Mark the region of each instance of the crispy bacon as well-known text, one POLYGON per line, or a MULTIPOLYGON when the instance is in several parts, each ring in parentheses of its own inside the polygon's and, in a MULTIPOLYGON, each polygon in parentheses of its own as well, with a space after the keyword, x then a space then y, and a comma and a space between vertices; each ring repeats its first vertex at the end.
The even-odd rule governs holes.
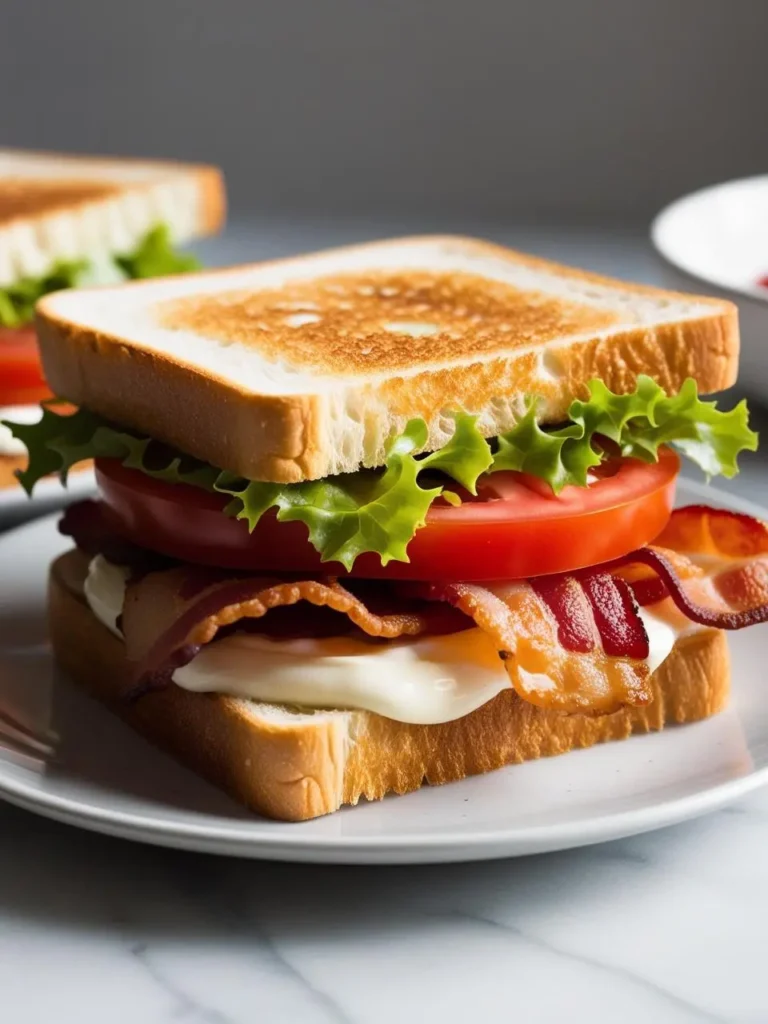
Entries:
POLYGON ((684 580, 678 576, 666 552, 659 548, 649 547, 632 552, 616 564, 642 563, 650 567, 664 587, 665 593, 691 622, 717 629, 736 630, 768 621, 768 572, 765 565, 748 564, 710 576, 696 577, 684 580))
POLYGON ((721 558, 742 559, 768 554, 768 524, 742 513, 700 505, 691 505, 674 510, 666 527, 656 539, 654 545, 673 550, 678 553, 699 556, 711 555, 721 558))
POLYGON ((637 601, 641 604, 654 603, 668 597, 690 621, 712 628, 735 630, 768 621, 768 525, 746 515, 702 506, 688 506, 675 511, 656 544, 633 552, 610 564, 612 569, 642 564, 652 572, 629 580, 637 601))
POLYGON ((117 535, 105 517, 103 503, 92 499, 87 499, 70 505, 66 508, 58 525, 59 533, 72 538, 78 548, 93 556, 100 554, 113 563, 127 567, 137 575, 174 564, 172 559, 140 547, 117 535))
POLYGON ((604 572, 580 573, 580 582, 590 603, 605 654, 614 657, 627 657, 644 661, 649 655, 649 640, 630 587, 624 580, 604 572))
POLYGON ((594 630, 589 609, 589 599, 586 591, 573 576, 560 574, 533 579, 529 582, 533 590, 543 601, 552 613, 557 622, 559 643, 566 649, 573 652, 586 653, 593 650, 595 646, 594 630))
POLYGON ((571 574, 509 584, 483 585, 466 583, 433 585, 427 589, 435 600, 449 601, 473 619, 494 642, 503 659, 512 685, 520 697, 541 707, 567 713, 608 714, 626 705, 645 705, 653 698, 647 661, 648 639, 627 584, 620 583, 615 589, 606 581, 606 574, 599 571, 578 579, 571 574), (612 627, 606 638, 599 626, 620 607, 627 620, 624 633, 612 627), (606 653, 612 645, 614 653, 606 653))
MULTIPOLYGON (((129 582, 121 621, 129 659, 134 663, 137 686, 144 689, 169 682, 175 669, 195 657, 201 646, 236 630, 257 630, 273 636, 321 636, 353 632, 374 642, 479 627, 496 646, 518 696, 541 707, 571 713, 607 714, 627 705, 644 705, 653 698, 648 665, 649 642, 637 605, 655 604, 669 597, 688 619, 707 627, 735 629, 768 620, 768 526, 746 516, 697 506, 675 511, 657 544, 637 550, 610 564, 568 574, 494 584, 434 584, 326 578, 302 579, 255 577, 187 565, 155 563, 134 574, 129 582)), ((100 549, 109 542, 91 508, 66 514, 64 530, 100 549)), ((119 552, 129 565, 134 553, 119 552)))
POLYGON ((134 663, 137 682, 143 686, 151 676, 159 685, 170 679, 168 667, 177 668, 191 660, 203 645, 212 641, 220 631, 249 620, 260 620, 269 612, 304 602, 321 609, 339 613, 342 626, 336 630, 337 635, 352 625, 372 639, 392 639, 405 635, 454 632, 472 625, 459 611, 422 602, 400 601, 397 610, 377 614, 361 599, 333 578, 290 581, 274 578, 237 577, 187 566, 179 566, 165 571, 148 573, 128 583, 121 622, 128 658, 134 663))

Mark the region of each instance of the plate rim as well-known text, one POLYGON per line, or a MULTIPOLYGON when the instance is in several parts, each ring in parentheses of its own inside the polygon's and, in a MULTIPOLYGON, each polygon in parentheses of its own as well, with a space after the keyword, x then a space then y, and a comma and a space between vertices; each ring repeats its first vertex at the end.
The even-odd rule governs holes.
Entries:
POLYGON ((693 283, 712 287, 740 303, 749 302, 757 308, 768 308, 768 296, 764 295, 756 286, 733 284, 721 280, 712 275, 699 273, 682 263, 673 255, 667 242, 668 225, 673 222, 681 207, 691 202, 701 201, 706 197, 731 189, 745 186, 751 183, 760 182, 768 188, 768 174, 763 173, 728 179, 710 184, 678 197, 670 202, 655 215, 648 230, 648 237, 656 254, 663 262, 693 283))
MULTIPOLYGON (((768 783, 768 765, 705 789, 643 807, 572 821, 534 826, 518 826, 431 835, 375 834, 355 837, 304 835, 300 830, 302 823, 287 823, 256 817, 253 822, 231 819, 231 823, 166 821, 145 814, 110 808, 36 788, 22 779, 0 774, 0 798, 39 815, 90 831, 160 846, 257 859, 306 862, 347 863, 412 863, 463 862, 576 848, 667 827, 714 810, 768 783)), ((731 495, 721 489, 682 477, 685 495, 722 503, 725 507, 761 518, 768 518, 768 509, 751 500, 731 495)), ((14 528, 0 536, 0 553, 21 534, 49 528, 58 512, 14 528)), ((354 808, 342 808, 341 813, 354 813, 354 808)))

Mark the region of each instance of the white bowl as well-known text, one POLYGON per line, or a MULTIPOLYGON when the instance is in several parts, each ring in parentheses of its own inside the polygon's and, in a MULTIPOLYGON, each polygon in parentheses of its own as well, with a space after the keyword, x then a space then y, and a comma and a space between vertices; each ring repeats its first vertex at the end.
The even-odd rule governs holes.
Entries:
POLYGON ((659 256, 663 275, 668 286, 683 291, 696 291, 729 299, 738 305, 742 343, 738 387, 768 400, 768 287, 759 286, 759 279, 768 275, 768 174, 727 182, 706 188, 675 201, 656 216, 651 228, 651 240, 659 256))

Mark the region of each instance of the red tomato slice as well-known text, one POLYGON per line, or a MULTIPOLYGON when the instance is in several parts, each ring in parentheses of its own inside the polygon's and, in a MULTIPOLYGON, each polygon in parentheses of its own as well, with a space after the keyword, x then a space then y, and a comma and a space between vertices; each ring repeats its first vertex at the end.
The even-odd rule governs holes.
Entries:
POLYGON ((29 325, 19 328, 0 328, 0 405, 35 404, 53 396, 45 383, 39 356, 34 326, 29 325))
MULTIPOLYGON (((484 478, 480 499, 457 506, 432 506, 425 527, 418 531, 408 546, 409 563, 391 562, 383 568, 377 555, 366 554, 356 560, 351 575, 366 578, 396 578, 434 581, 512 579, 572 570, 614 559, 653 540, 669 521, 680 460, 671 450, 662 450, 659 463, 649 465, 630 459, 620 461, 615 472, 586 488, 568 487, 557 497, 529 487, 521 474, 499 473, 484 478)), ((122 466, 117 460, 96 460, 96 474, 113 528, 136 544, 185 561, 251 571, 347 574, 339 563, 323 562, 308 541, 306 527, 300 523, 279 523, 273 511, 264 516, 251 534, 245 522, 222 515, 228 499, 187 485, 169 485, 122 466)))

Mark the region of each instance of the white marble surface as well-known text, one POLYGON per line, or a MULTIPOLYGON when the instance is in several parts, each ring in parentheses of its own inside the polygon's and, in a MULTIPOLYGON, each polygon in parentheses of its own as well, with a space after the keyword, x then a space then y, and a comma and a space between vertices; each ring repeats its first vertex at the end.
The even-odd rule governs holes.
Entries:
POLYGON ((690 1024, 697 1021, 760 1022, 768 1020, 768 992, 765 985, 768 793, 693 823, 633 839, 569 853, 473 865, 408 868, 322 868, 229 861, 138 846, 57 826, 8 807, 0 815, 0 1019, 9 1024, 140 1024, 245 1024, 283 1022, 374 1024, 485 1021, 690 1024))
MULTIPOLYGON (((416 868, 324 868, 231 861, 133 845, 54 824, 8 806, 0 806, 0 1018, 1 1024, 173 1024, 268 1024, 293 1021, 299 1024, 492 1021, 686 1024, 709 1021, 756 1023, 768 1021, 768 790, 697 822, 599 847, 514 861, 416 868)), ((638 236, 508 232, 511 241, 627 275, 653 279, 653 266, 638 236)), ((362 228, 313 229, 308 238, 292 226, 254 228, 257 256, 339 240, 366 236, 362 228)), ((757 460, 733 489, 768 503, 765 463, 757 460)), ((220 262, 244 257, 252 233, 242 228, 214 253, 220 262)), ((403 230, 400 224, 367 231, 367 235, 403 230)))

